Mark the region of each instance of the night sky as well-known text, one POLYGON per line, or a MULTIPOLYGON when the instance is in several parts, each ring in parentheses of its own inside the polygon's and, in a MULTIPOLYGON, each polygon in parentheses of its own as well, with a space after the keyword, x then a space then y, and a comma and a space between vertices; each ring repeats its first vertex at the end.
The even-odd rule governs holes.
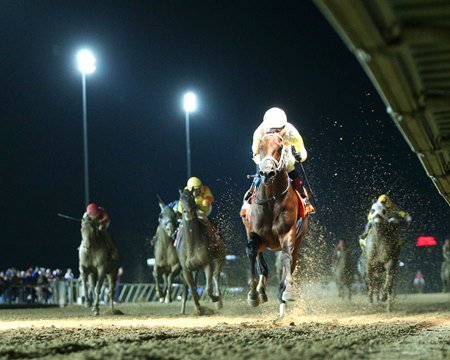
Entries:
POLYGON ((366 214, 374 198, 390 189, 394 202, 412 214, 413 223, 407 233, 409 260, 429 272, 438 266, 440 248, 445 237, 450 235, 450 208, 439 194, 389 116, 383 103, 357 61, 315 6, 307 1, 63 1, 15 1, 3 1, 0 8, 1 84, 1 136, 2 252, 0 268, 39 266, 64 269, 71 266, 78 275, 79 223, 58 217, 58 212, 81 219, 84 209, 83 138, 81 76, 76 65, 76 53, 86 46, 96 55, 97 71, 87 78, 90 185, 91 200, 106 208, 111 216, 111 232, 118 244, 121 258, 129 280, 141 279, 152 250, 144 243, 156 230, 158 210, 157 194, 167 202, 175 200, 186 181, 185 119, 181 101, 184 91, 191 90, 198 95, 199 109, 190 116, 192 172, 211 188, 216 197, 213 217, 228 230, 230 251, 244 256, 245 236, 238 214, 243 194, 251 183, 245 176, 256 171, 250 155, 252 135, 266 110, 274 106, 282 107, 302 135, 309 155, 304 165, 318 208, 315 220, 324 227, 330 247, 340 238, 355 242, 364 225, 366 214), (418 234, 434 234, 439 242, 439 248, 416 251, 414 243, 418 234), (426 255, 428 263, 421 261, 422 253, 426 255))

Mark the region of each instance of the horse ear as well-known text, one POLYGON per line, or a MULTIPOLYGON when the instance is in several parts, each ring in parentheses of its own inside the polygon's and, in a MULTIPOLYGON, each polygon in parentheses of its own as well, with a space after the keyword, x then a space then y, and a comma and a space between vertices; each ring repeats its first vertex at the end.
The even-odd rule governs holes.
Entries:
POLYGON ((283 138, 286 133, 286 128, 283 128, 279 133, 280 137, 281 135, 283 138))
POLYGON ((157 196, 159 203, 159 205, 162 211, 164 209, 165 205, 163 201, 162 200, 158 194, 157 196))
POLYGON ((181 197, 182 192, 181 188, 180 190, 179 188, 179 194, 181 197))

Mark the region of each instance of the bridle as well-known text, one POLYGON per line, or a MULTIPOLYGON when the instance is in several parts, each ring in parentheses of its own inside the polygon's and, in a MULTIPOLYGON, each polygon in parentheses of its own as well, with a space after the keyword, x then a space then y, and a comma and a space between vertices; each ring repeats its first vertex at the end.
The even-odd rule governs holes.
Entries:
POLYGON ((280 160, 275 159, 273 156, 267 155, 262 159, 261 158, 260 164, 264 163, 265 161, 269 161, 273 163, 275 166, 275 172, 277 173, 279 172, 285 167, 286 163, 286 153, 285 149, 284 140, 282 136, 278 134, 270 133, 266 133, 261 139, 261 143, 265 137, 271 135, 275 135, 281 139, 281 153, 280 160))
MULTIPOLYGON (((272 182, 276 175, 284 169, 286 165, 287 157, 285 149, 284 140, 282 136, 278 134, 271 133, 267 133, 261 138, 261 142, 266 136, 273 135, 278 136, 281 140, 281 155, 279 160, 275 159, 273 156, 267 155, 260 161, 260 170, 262 164, 266 161, 270 161, 274 165, 275 169, 275 175, 269 180, 272 182)), ((289 177, 287 180, 287 185, 286 189, 282 192, 269 198, 264 199, 258 198, 258 192, 256 193, 255 198, 255 203, 261 205, 265 204, 272 201, 276 201, 282 199, 288 192, 290 185, 289 177)))
POLYGON ((195 208, 195 201, 192 193, 186 190, 184 190, 180 199, 182 198, 186 200, 182 202, 182 211, 183 217, 186 221, 190 221, 194 220, 197 216, 195 208), (188 206, 183 206, 183 202, 187 202, 188 206))
POLYGON ((95 223, 91 220, 86 220, 88 221, 85 221, 81 230, 83 235, 82 238, 82 245, 87 251, 91 247, 86 244, 86 240, 90 240, 89 241, 90 244, 92 242, 91 237, 96 238, 98 237, 98 229, 95 223), (84 230, 86 226, 89 226, 91 229, 90 236, 86 236, 84 232, 84 230))

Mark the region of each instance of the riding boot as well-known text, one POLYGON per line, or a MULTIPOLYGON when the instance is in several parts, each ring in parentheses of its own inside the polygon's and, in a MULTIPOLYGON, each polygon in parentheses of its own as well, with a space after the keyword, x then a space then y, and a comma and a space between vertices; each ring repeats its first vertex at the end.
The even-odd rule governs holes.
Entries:
POLYGON ((250 205, 252 198, 252 197, 257 188, 260 183, 260 178, 256 177, 253 180, 251 185, 248 191, 245 193, 244 198, 244 202, 248 202, 250 205))

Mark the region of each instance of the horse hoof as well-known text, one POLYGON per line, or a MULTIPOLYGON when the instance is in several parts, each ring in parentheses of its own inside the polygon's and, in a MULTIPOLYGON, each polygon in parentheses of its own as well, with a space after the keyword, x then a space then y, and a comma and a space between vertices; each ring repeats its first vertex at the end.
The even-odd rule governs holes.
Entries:
POLYGON ((205 314, 205 311, 203 307, 198 307, 196 310, 196 315, 200 316, 205 314))
POLYGON ((217 310, 219 310, 223 308, 223 304, 222 300, 219 300, 215 302, 215 306, 217 310))
POLYGON ((159 298, 159 302, 162 303, 164 303, 164 298, 160 297, 162 298, 159 298))
POLYGON ((266 294, 264 293, 260 293, 258 297, 259 297, 259 302, 262 303, 268 302, 268 298, 266 294))
POLYGON ((282 295, 282 300, 285 301, 295 301, 296 299, 294 293, 291 288, 291 290, 289 291, 285 290, 282 295))
POLYGON ((258 298, 254 299, 253 299, 249 297, 247 298, 247 302, 250 306, 255 307, 257 307, 259 304, 259 300, 258 298))
POLYGON ((169 299, 165 299, 164 302, 166 304, 170 304, 171 302, 171 300, 169 299))

